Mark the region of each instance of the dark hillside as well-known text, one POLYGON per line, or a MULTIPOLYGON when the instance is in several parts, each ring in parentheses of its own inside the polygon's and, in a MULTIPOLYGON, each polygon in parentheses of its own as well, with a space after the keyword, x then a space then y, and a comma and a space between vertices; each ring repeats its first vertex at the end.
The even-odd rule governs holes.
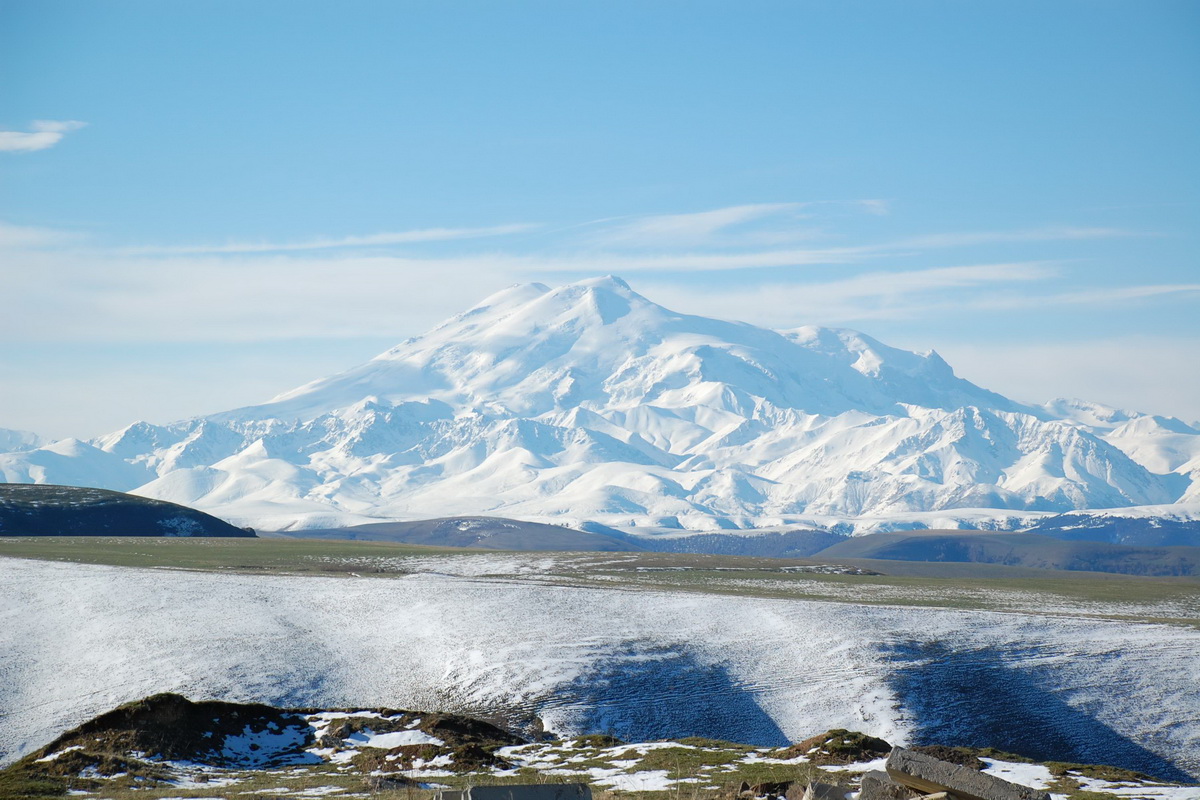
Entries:
POLYGON ((1099 516, 1084 512, 1058 514, 1039 521, 1026 531, 1068 541, 1090 541, 1142 547, 1166 547, 1181 546, 1200 547, 1200 521, 1149 517, 1144 518, 1099 516))
POLYGON ((253 531, 236 527, 205 513, 172 503, 101 489, 51 485, 0 484, 0 536, 125 536, 254 537, 253 531))
POLYGON ((845 535, 822 530, 796 529, 788 531, 771 531, 753 535, 722 533, 698 533, 682 537, 641 536, 636 539, 646 550, 658 552, 683 553, 698 553, 783 558, 806 558, 846 539, 845 535))
POLYGON ((904 561, 977 563, 1045 569, 1102 572, 1149 576, 1188 576, 1200 574, 1200 547, 1137 547, 1090 541, 1067 541, 1035 534, 991 533, 964 531, 913 531, 901 533, 881 533, 849 538, 818 553, 820 559, 844 559, 857 558, 904 561))

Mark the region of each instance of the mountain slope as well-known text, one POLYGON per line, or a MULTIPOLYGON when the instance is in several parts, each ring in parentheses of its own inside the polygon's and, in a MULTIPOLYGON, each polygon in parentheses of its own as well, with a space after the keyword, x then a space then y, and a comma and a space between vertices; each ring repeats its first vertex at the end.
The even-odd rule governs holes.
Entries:
MULTIPOLYGON (((514 286, 354 369, 300 387, 263 404, 164 426, 139 423, 92 442, 92 449, 121 466, 102 470, 109 486, 203 508, 260 528, 325 527, 397 519, 483 515, 572 524, 590 520, 609 525, 708 529, 789 524, 800 515, 861 516, 966 508, 1056 511, 1173 503, 1195 491, 1191 474, 1148 470, 1096 430, 1052 408, 1024 406, 958 378, 940 356, 899 351, 853 331, 806 327, 784 332, 670 312, 610 276, 551 289, 539 284, 514 286)), ((47 481, 62 473, 79 483, 82 477, 36 450, 0 458, 10 480, 47 481)))
POLYGON ((253 537, 254 533, 233 526, 208 514, 167 502, 100 489, 47 485, 0 484, 0 536, 198 536, 253 537))

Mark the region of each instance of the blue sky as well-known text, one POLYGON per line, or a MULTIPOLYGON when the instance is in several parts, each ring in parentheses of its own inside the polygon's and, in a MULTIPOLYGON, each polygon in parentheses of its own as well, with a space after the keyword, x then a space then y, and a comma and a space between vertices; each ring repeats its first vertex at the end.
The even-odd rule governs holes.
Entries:
POLYGON ((515 281, 561 282, 612 272, 670 308, 782 327, 824 323, 860 329, 896 346, 938 350, 966 378, 1026 401, 1063 395, 1200 419, 1200 154, 1200 5, 1190 2, 408 2, 72 2, 0 0, 0 273, 7 301, 0 322, 0 425, 56 436, 100 434, 140 417, 160 422, 260 401, 292 386, 359 362, 515 281))

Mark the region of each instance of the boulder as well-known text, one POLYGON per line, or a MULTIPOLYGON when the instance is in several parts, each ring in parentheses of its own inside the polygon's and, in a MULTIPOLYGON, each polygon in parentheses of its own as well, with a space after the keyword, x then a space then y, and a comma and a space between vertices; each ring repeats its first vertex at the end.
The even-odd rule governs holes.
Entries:
POLYGON ((809 783, 801 800, 846 800, 848 792, 846 787, 833 785, 817 782, 809 783))
POLYGON ((920 795, 920 793, 909 787, 894 781, 886 772, 876 771, 871 771, 864 774, 861 779, 861 788, 858 800, 909 800, 920 795))
POLYGON ((887 774, 894 781, 917 790, 924 794, 948 792, 960 800, 1050 800, 1049 793, 1003 780, 969 768, 943 761, 928 755, 898 747, 893 750, 886 763, 887 774))

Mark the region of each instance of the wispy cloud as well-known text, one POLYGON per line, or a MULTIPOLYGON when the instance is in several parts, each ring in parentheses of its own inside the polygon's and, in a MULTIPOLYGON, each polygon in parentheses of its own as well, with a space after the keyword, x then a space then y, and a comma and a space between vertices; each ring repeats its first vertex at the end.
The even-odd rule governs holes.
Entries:
POLYGON ((605 244, 643 247, 688 246, 711 243, 714 236, 731 228, 783 215, 794 218, 796 212, 805 205, 801 203, 773 203, 740 205, 693 213, 654 215, 622 220, 603 228, 595 234, 594 239, 605 244))
POLYGON ((879 216, 885 216, 891 213, 891 202, 884 199, 865 199, 857 201, 857 204, 868 213, 879 216))
POLYGON ((0 251, 61 246, 72 242, 79 241, 80 237, 75 234, 61 230, 41 227, 14 225, 0 221, 0 251))
POLYGON ((72 120, 64 121, 41 120, 32 122, 30 131, 0 131, 0 152, 31 152, 47 149, 59 143, 66 133, 85 127, 86 123, 72 120))
POLYGON ((715 253, 699 251, 632 253, 595 252, 571 253, 523 258, 529 269, 540 272, 603 274, 611 273, 666 272, 715 272, 777 267, 816 265, 849 264, 859 262, 875 254, 878 249, 871 247, 835 247, 831 248, 804 248, 766 249, 727 253, 715 253))
POLYGON ((473 239, 504 236, 528 232, 539 227, 535 224, 509 224, 496 226, 469 228, 436 228, 331 238, 319 238, 296 242, 246 242, 215 245, 145 247, 123 248, 120 252, 126 255, 199 255, 268 253, 327 250, 342 248, 376 247, 395 245, 473 239))
POLYGON ((1200 293, 1200 284, 1143 284, 1067 291, 1028 296, 1006 297, 983 297, 976 300, 972 307, 999 310, 1032 309, 1042 307, 1056 307, 1066 305, 1097 305, 1116 304, 1164 296, 1194 294, 1200 293))
POLYGON ((901 240, 898 245, 921 249, 926 248, 951 248, 976 246, 989 244, 1098 239, 1145 235, 1119 228, 1053 226, 1044 228, 1010 231, 981 231, 918 235, 901 240))
POLYGON ((665 282, 649 285, 647 292, 682 310, 719 317, 736 316, 763 324, 789 327, 800 323, 841 324, 872 319, 910 318, 928 312, 932 307, 969 302, 974 290, 1011 284, 1030 284, 1057 276, 1059 267, 1049 262, 1017 262, 889 271, 872 271, 833 281, 770 282, 741 287, 702 289, 665 282))
POLYGON ((1038 312, 1070 306, 1099 309, 1129 306, 1140 301, 1163 300, 1200 294, 1200 284, 1142 284, 1061 291, 1053 280, 1063 276, 1063 267, 1055 262, 1020 262, 909 270, 872 271, 833 281, 771 282, 744 286, 702 289, 659 280, 642 283, 648 294, 677 309, 717 317, 737 316, 761 324, 788 327, 798 324, 858 324, 874 320, 904 320, 972 314, 1038 312))
POLYGON ((822 226, 830 219, 845 219, 845 214, 829 217, 828 209, 849 209, 876 217, 891 214, 891 202, 883 199, 739 205, 686 214, 658 215, 593 221, 570 243, 613 265, 610 270, 727 270, 825 263, 846 263, 891 255, 917 255, 926 251, 970 248, 990 245, 1100 239, 1144 235, 1119 228, 1054 226, 1031 229, 934 233, 902 237, 873 243, 842 245, 845 237, 832 234, 822 226))
MULTIPOLYGON (((547 243, 546 229, 525 223, 472 228, 438 228, 306 240, 175 247, 81 248, 65 234, 45 229, 0 224, 3 276, 11 302, 0 335, 67 339, 101 330, 114 339, 211 340, 243 341, 323 336, 380 336, 389 332, 416 333, 498 288, 518 281, 567 279, 604 273, 627 274, 645 294, 679 310, 784 327, 805 323, 839 324, 1063 305, 1102 305, 1184 295, 1199 290, 1198 284, 1136 284, 1106 287, 1058 281, 1071 273, 1070 262, 1031 260, 921 267, 922 254, 989 241, 1034 241, 1127 235, 1125 231, 1097 228, 1061 228, 909 237, 876 244, 821 247, 731 247, 597 248, 585 233, 547 243), (456 241, 462 245, 400 255, 386 251, 388 245, 456 241), (482 240, 537 230, 539 236, 488 242, 482 240), (702 272, 727 276, 692 280, 687 276, 702 272)), ((685 239, 779 216, 798 216, 802 203, 737 206, 707 212, 625 220, 620 225, 685 239)))

